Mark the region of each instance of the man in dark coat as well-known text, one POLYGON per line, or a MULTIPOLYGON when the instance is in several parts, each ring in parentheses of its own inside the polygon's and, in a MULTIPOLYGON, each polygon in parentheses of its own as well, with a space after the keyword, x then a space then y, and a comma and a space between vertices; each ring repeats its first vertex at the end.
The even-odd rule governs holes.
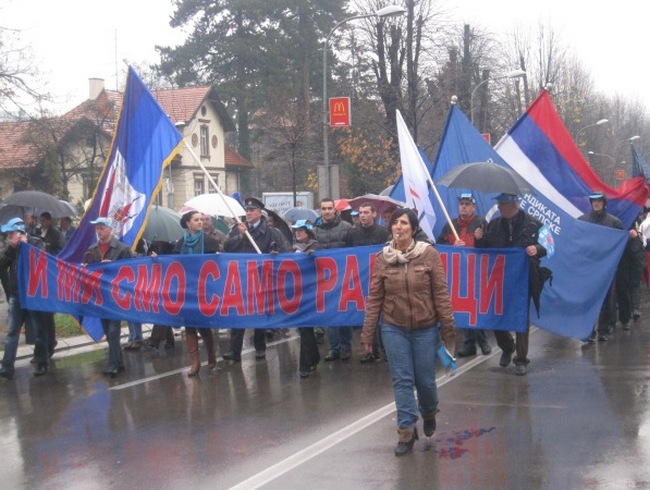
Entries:
MULTIPOLYGON (((90 223, 94 225, 98 241, 89 247, 84 256, 84 264, 99 263, 126 259, 136 257, 131 249, 126 245, 113 236, 113 223, 111 219, 106 217, 100 217, 90 223)), ((101 324, 109 346, 108 358, 108 362, 103 372, 104 374, 112 377, 116 376, 125 369, 122 351, 120 344, 121 330, 121 321, 112 319, 101 319, 101 324)))
MULTIPOLYGON (((613 333, 617 319, 616 302, 616 281, 614 277, 608 287, 608 291, 602 304, 598 320, 591 335, 587 340, 594 342, 597 336, 599 341, 608 341, 608 336, 613 333)), ((624 230, 625 228, 622 222, 616 217, 607 212, 607 199, 603 192, 596 192, 589 195, 589 200, 592 208, 590 212, 579 217, 578 219, 600 225, 624 230)))
MULTIPOLYGON (((250 197, 245 200, 246 221, 234 226, 224 244, 224 251, 234 253, 257 253, 246 234, 247 230, 262 253, 276 253, 289 251, 285 245, 286 241, 279 230, 269 225, 262 213, 264 205, 260 198, 250 197)), ((240 362, 245 332, 243 328, 231 329, 230 344, 230 351, 221 356, 227 361, 240 362)), ((256 352, 256 359, 260 360, 266 358, 266 347, 265 330, 259 328, 254 330, 254 344, 256 352)))
MULTIPOLYGON (((340 215, 336 210, 334 201, 330 198, 323 198, 320 202, 320 208, 321 216, 316 220, 313 229, 318 245, 314 248, 321 249, 327 249, 348 247, 348 234, 353 228, 351 224, 343 220, 340 215)), ((329 350, 324 360, 328 362, 334 361, 338 359, 346 360, 350 359, 351 353, 352 327, 346 326, 344 327, 331 327, 327 329, 329 344, 329 350)))
MULTIPOLYGON (((348 232, 347 243, 350 247, 384 244, 390 239, 390 233, 388 229, 376 223, 377 213, 373 205, 369 202, 365 202, 360 205, 358 210, 359 224, 355 226, 348 232)), ((383 345, 381 340, 380 329, 376 329, 373 341, 373 352, 363 355, 360 359, 361 363, 373 362, 382 358, 383 349, 383 345)))
MULTIPOLYGON (((538 243, 538 236, 542 223, 520 209, 518 195, 502 193, 496 197, 500 216, 490 221, 485 231, 481 228, 475 229, 475 247, 503 248, 516 247, 524 247, 530 263, 531 276, 539 277, 540 257, 546 256, 546 249, 538 243)), ((528 318, 525 332, 516 332, 516 342, 507 330, 495 330, 494 334, 498 345, 502 350, 500 365, 505 368, 510 364, 513 355, 516 351, 514 362, 516 375, 526 375, 529 361, 527 357, 530 322, 528 318)))
POLYGON ((48 350, 49 342, 47 326, 43 320, 44 313, 23 308, 20 304, 18 284, 17 266, 21 243, 29 243, 42 249, 46 248, 43 241, 36 236, 30 236, 26 231, 24 220, 18 218, 12 218, 0 228, 6 240, 6 248, 0 256, 0 279, 7 298, 8 307, 7 316, 7 331, 4 342, 5 348, 0 371, 0 376, 8 379, 13 377, 20 331, 21 326, 29 320, 35 332, 35 358, 37 367, 33 375, 38 376, 47 374, 49 354, 48 350))

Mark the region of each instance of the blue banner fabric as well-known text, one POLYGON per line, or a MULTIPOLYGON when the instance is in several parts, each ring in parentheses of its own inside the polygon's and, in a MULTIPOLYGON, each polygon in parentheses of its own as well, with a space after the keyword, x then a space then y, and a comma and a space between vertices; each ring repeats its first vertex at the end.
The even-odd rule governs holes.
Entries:
MULTIPOLYGON (((82 266, 53 257, 25 243, 19 261, 20 301, 28 309, 67 313, 77 316, 89 316, 167 325, 221 328, 280 328, 318 325, 332 327, 362 324, 371 268, 380 246, 318 251, 310 255, 298 254, 263 255, 253 254, 226 254, 191 256, 180 255, 139 258, 82 266)), ((460 247, 440 246, 441 258, 447 272, 450 292, 458 326, 462 328, 498 329, 520 331, 526 329, 528 285, 528 261, 523 248, 503 249, 476 249, 460 247)))

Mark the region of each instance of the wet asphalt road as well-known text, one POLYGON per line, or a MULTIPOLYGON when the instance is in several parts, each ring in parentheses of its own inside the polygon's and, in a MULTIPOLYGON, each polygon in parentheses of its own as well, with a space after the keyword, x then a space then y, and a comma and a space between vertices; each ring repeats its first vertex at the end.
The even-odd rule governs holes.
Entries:
MULTIPOLYGON (((113 380, 101 376, 106 351, 56 355, 49 375, 34 379, 27 360, 18 361, 15 379, 0 382, 0 478, 2 488, 57 489, 149 488, 164 489, 191 488, 341 489, 358 488, 381 489, 439 488, 522 489, 650 488, 650 348, 650 310, 645 300, 642 319, 628 331, 618 330, 610 342, 586 344, 536 330, 531 335, 529 376, 515 377, 513 367, 498 368, 499 352, 462 360, 456 377, 439 374, 440 410, 437 433, 428 441, 417 441, 413 453, 398 459, 392 454, 397 435, 387 364, 360 365, 357 351, 350 362, 322 363, 314 376, 301 380, 297 373, 299 346, 298 337, 279 340, 268 348, 266 361, 256 361, 250 351, 239 364, 220 363, 215 372, 203 367, 199 378, 187 378, 184 342, 178 341, 174 350, 126 352, 127 373, 113 380)), ((220 352, 227 350, 227 337, 220 337, 220 352)))

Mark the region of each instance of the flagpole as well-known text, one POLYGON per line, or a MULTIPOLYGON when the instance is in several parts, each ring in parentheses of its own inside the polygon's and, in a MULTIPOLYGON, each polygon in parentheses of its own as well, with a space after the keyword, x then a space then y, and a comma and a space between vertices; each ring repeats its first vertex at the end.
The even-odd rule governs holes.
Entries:
MULTIPOLYGON (((185 147, 205 174, 210 182, 217 191, 220 197, 223 199, 224 203, 238 224, 243 223, 234 211, 230 206, 229 202, 225 199, 223 194, 220 188, 209 173, 201 161, 196 155, 191 148, 190 145, 185 145, 185 147)), ((253 247, 259 255, 262 253, 258 246, 248 231, 246 229, 245 234, 253 247)))
POLYGON ((446 208, 428 171, 422 160, 420 160, 420 164, 424 166, 425 173, 427 177, 429 183, 444 214, 447 222, 456 240, 461 240, 455 228, 446 208))

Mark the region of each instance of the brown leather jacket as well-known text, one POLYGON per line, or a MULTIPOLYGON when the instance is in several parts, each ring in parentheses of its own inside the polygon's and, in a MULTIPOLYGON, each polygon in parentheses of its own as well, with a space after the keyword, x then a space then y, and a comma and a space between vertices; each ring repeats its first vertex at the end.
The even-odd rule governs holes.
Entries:
POLYGON ((382 252, 378 253, 372 274, 370 292, 366 302, 366 311, 361 338, 361 343, 371 343, 381 312, 382 322, 409 330, 429 328, 441 321, 442 325, 441 332, 445 344, 453 346, 455 339, 455 323, 446 278, 438 251, 432 246, 428 246, 422 254, 405 264, 387 264, 382 252))

